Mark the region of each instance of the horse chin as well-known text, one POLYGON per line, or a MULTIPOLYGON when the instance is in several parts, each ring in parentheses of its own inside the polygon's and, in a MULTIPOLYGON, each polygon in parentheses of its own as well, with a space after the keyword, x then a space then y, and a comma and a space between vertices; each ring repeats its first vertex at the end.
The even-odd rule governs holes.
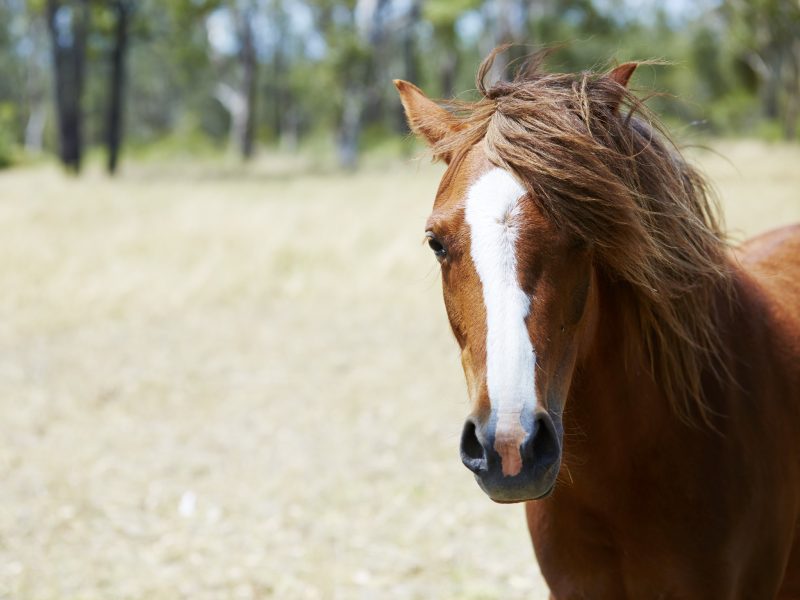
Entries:
POLYGON ((508 505, 515 504, 531 502, 542 500, 550 496, 555 488, 555 483, 548 491, 541 495, 536 497, 506 500, 493 498, 489 496, 490 500, 498 504, 508 505))
POLYGON ((481 488, 493 502, 500 504, 510 504, 540 500, 546 498, 552 494, 556 486, 559 465, 555 464, 545 473, 533 480, 523 472, 514 477, 506 477, 501 480, 486 481, 476 474, 475 478, 481 488))

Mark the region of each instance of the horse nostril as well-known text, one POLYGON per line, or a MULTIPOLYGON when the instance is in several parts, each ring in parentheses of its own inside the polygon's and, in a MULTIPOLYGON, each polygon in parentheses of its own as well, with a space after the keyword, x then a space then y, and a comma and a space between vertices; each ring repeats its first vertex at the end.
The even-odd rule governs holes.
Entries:
POLYGON ((559 460, 560 456, 560 447, 554 424, 548 414, 538 414, 534 424, 533 432, 524 443, 523 453, 526 459, 536 466, 546 468, 559 460))
POLYGON ((477 436, 475 423, 469 418, 465 424, 461 438, 461 458, 465 466, 473 472, 477 473, 486 469, 486 461, 484 449, 477 436))
POLYGON ((476 426, 472 421, 468 420, 465 424, 462 434, 461 445, 462 454, 470 458, 484 458, 484 453, 483 448, 478 439, 476 433, 476 426))

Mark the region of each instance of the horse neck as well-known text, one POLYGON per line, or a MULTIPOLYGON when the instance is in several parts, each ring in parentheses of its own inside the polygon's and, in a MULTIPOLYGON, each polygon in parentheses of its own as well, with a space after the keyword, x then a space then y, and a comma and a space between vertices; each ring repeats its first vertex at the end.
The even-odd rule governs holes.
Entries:
POLYGON ((595 275, 596 283, 589 307, 589 324, 564 412, 565 460, 571 470, 580 469, 585 463, 590 470, 602 465, 612 466, 629 463, 631 453, 651 447, 666 427, 686 427, 672 409, 668 400, 656 384, 651 374, 649 360, 644 352, 631 351, 630 336, 640 335, 637 329, 638 324, 631 310, 630 301, 619 287, 600 275, 595 275))

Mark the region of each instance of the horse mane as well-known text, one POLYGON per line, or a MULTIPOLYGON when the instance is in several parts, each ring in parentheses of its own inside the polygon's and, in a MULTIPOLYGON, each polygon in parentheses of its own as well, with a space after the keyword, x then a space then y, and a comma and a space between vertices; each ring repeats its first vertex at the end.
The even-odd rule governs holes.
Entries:
POLYGON ((596 269, 619 289, 634 331, 625 334, 631 352, 645 353, 653 376, 679 416, 690 422, 698 415, 707 423, 714 411, 706 403, 701 379, 707 371, 720 378, 725 372, 725 347, 719 333, 719 298, 732 298, 732 273, 727 254, 728 247, 718 205, 704 177, 688 163, 655 117, 634 94, 605 74, 589 71, 573 74, 547 73, 541 68, 548 51, 535 54, 512 81, 501 81, 489 87, 483 82, 500 48, 486 58, 478 71, 477 86, 482 98, 476 102, 444 101, 457 118, 457 129, 434 146, 434 154, 457 157, 482 140, 490 162, 514 172, 543 211, 594 252, 596 269))

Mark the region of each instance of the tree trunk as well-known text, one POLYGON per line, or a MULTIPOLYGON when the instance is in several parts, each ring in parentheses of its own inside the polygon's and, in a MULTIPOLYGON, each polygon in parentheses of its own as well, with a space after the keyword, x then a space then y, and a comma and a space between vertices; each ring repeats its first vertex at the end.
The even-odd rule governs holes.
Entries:
MULTIPOLYGON (((294 152, 297 148, 300 134, 300 125, 298 115, 291 102, 289 102, 283 116, 279 143, 282 150, 290 152, 294 152)), ((287 98, 291 98, 290 94, 287 98)))
POLYGON ((233 85, 219 81, 213 94, 230 115, 230 145, 246 161, 253 157, 255 146, 255 120, 257 93, 257 57, 252 20, 254 9, 252 3, 244 9, 232 8, 240 46, 238 57, 242 70, 242 80, 233 85))
POLYGON ((37 155, 42 152, 47 113, 46 105, 42 102, 32 108, 25 129, 25 148, 26 152, 33 155, 37 155))
POLYGON ((780 115, 779 103, 780 85, 780 75, 783 69, 783 58, 780 52, 773 52, 768 64, 769 70, 763 93, 763 107, 765 116, 769 119, 778 119, 780 115))
MULTIPOLYGON (((291 93, 290 78, 288 77, 289 61, 285 51, 291 44, 288 38, 290 25, 289 20, 282 1, 273 1, 270 18, 274 22, 277 36, 272 55, 272 62, 270 70, 270 75, 267 79, 267 85, 263 88, 269 99, 271 108, 270 115, 270 127, 275 139, 282 145, 286 142, 291 146, 293 137, 296 132, 291 93)), ((324 22, 321 27, 329 27, 324 22)), ((318 29, 324 33, 327 29, 318 29)))
POLYGON ((434 37, 437 41, 437 53, 440 58, 438 71, 440 83, 440 88, 441 97, 446 98, 451 98, 455 96, 456 92, 455 88, 457 75, 460 62, 460 54, 454 19, 450 21, 439 23, 434 30, 434 37))
POLYGON ((125 67, 128 44, 129 22, 132 8, 127 0, 117 0, 113 3, 112 8, 116 14, 116 20, 113 45, 111 53, 111 69, 106 141, 108 154, 107 163, 107 171, 113 175, 117 169, 122 136, 123 122, 123 105, 125 81, 125 67))
MULTIPOLYGON (((524 0, 497 0, 491 4, 495 12, 490 20, 493 32, 493 42, 495 47, 509 44, 513 45, 532 42, 528 38, 528 23, 530 3, 524 0)), ((492 83, 502 80, 512 80, 518 67, 518 59, 522 58, 527 52, 524 47, 514 46, 498 54, 488 75, 488 81, 492 83)))
POLYGON ((796 138, 798 117, 800 117, 800 41, 795 41, 789 49, 789 67, 790 77, 787 77, 786 86, 786 97, 784 119, 784 138, 793 142, 796 138))
POLYGON ((456 92, 455 88, 460 56, 458 50, 449 50, 442 53, 442 60, 440 68, 440 78, 443 98, 450 98, 454 97, 456 92))
POLYGON ((368 55, 364 58, 365 76, 361 82, 351 81, 352 86, 360 84, 363 89, 361 96, 361 111, 360 121, 362 126, 367 126, 379 123, 386 124, 386 105, 383 84, 389 58, 387 54, 388 50, 389 34, 386 18, 386 11, 390 4, 390 0, 369 0, 361 3, 368 9, 369 15, 364 21, 365 28, 361 29, 362 42, 368 49, 368 55))
POLYGON ((253 156, 255 136, 255 113, 257 82, 257 59, 253 31, 251 23, 252 14, 250 10, 242 12, 241 33, 241 58, 243 70, 244 121, 242 125, 241 138, 239 142, 241 154, 244 160, 248 160, 253 156))
MULTIPOLYGON (((488 18, 491 34, 488 40, 492 47, 496 47, 512 43, 512 36, 507 15, 510 11, 510 0, 497 0, 486 5, 494 11, 488 18)), ((508 62, 508 51, 506 50, 497 54, 487 76, 488 81, 490 85, 504 79, 506 73, 508 62)), ((483 54, 486 54, 493 48, 487 47, 483 54)))
POLYGON ((271 114, 272 128, 275 136, 278 140, 282 133, 284 112, 286 105, 284 95, 285 69, 285 63, 282 48, 283 41, 281 33, 273 53, 272 75, 269 87, 269 92, 272 97, 272 105, 273 109, 271 114))
POLYGON ((216 87, 214 93, 215 97, 230 115, 230 139, 229 143, 232 148, 241 148, 241 143, 245 136, 246 124, 246 100, 240 91, 225 83, 219 82, 216 87))
POLYGON ((359 89, 350 88, 345 90, 344 104, 337 134, 337 140, 338 162, 341 167, 348 170, 352 170, 356 168, 358 161, 358 146, 362 123, 364 103, 359 89))
POLYGON ((403 47, 404 75, 408 81, 414 82, 418 82, 418 67, 416 47, 416 41, 417 26, 419 22, 421 14, 421 8, 419 2, 415 0, 410 8, 406 26, 403 33, 403 47))
POLYGON ((25 129, 25 149, 28 154, 38 155, 44 150, 44 136, 48 113, 49 87, 46 82, 51 75, 49 68, 42 59, 47 52, 48 34, 48 28, 44 19, 34 19, 29 22, 27 35, 36 50, 28 56, 26 63, 27 77, 26 75, 27 104, 30 108, 25 129))
POLYGON ((52 43, 56 110, 58 121, 59 145, 60 159, 66 168, 76 173, 80 171, 82 156, 82 117, 81 102, 84 80, 86 37, 88 18, 88 0, 74 0, 63 5, 60 0, 47 0, 47 19, 52 43))
MULTIPOLYGON (((417 55, 417 28, 421 15, 421 8, 419 0, 412 0, 402 33, 403 69, 404 71, 403 76, 405 80, 415 83, 419 83, 417 55)), ((402 106, 398 101, 395 113, 395 126, 397 131, 405 134, 409 131, 405 114, 402 106)))

